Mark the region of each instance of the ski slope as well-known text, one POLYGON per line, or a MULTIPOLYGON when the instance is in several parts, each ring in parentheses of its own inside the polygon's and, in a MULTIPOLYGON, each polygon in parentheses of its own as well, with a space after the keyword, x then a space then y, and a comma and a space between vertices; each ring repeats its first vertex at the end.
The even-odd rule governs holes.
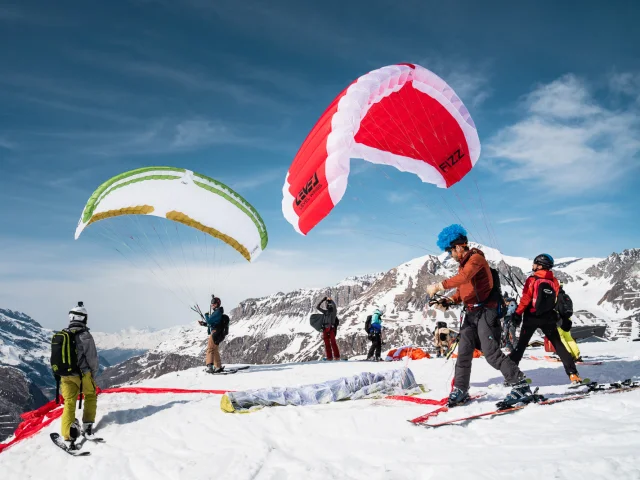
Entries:
MULTIPOLYGON (((37 434, 0 454, 2 479, 49 479, 53 471, 89 479, 310 479, 440 479, 444 478, 531 479, 636 479, 640 478, 640 390, 547 406, 532 405, 514 414, 488 419, 477 420, 465 426, 449 426, 431 430, 406 422, 438 407, 388 400, 361 400, 306 407, 272 407, 248 414, 226 414, 219 409, 220 395, 192 394, 164 394, 154 395, 112 394, 99 396, 97 427, 106 444, 84 444, 90 456, 75 459, 53 446, 48 434, 60 429, 59 419, 37 434)), ((200 367, 146 381, 139 386, 193 389, 243 389, 272 386, 290 386, 323 381, 366 371, 399 368, 404 362, 377 363, 345 361, 251 366, 249 370, 226 376, 210 376, 200 367)), ((584 356, 605 361, 601 366, 579 366, 581 375, 595 381, 615 381, 640 376, 640 342, 612 342, 580 345, 584 356)), ((437 421, 488 411, 508 393, 497 370, 492 370, 483 358, 474 360, 471 391, 488 393, 483 399, 438 415, 437 421)), ((431 389, 421 397, 439 399, 447 395, 455 363, 437 359, 407 362, 419 382, 431 389)), ((560 364, 524 359, 521 366, 544 395, 565 393, 567 379, 560 364)), ((543 349, 531 349, 529 355, 543 356, 543 349)))

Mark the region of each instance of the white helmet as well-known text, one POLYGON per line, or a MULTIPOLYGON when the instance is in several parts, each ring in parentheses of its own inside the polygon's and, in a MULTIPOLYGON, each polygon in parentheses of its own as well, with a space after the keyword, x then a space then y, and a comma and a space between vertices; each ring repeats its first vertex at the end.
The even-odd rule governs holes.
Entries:
POLYGON ((77 306, 72 308, 69 312, 69 317, 70 321, 78 321, 86 323, 88 315, 87 311, 82 302, 78 302, 77 306))

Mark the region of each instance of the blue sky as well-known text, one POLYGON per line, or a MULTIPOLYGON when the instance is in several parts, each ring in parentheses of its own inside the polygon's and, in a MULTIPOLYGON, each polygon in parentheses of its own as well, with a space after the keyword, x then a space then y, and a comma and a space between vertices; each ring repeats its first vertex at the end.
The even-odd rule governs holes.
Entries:
POLYGON ((555 256, 603 256, 639 245, 640 37, 635 21, 640 14, 637 2, 616 2, 615 8, 596 2, 559 6, 557 2, 492 2, 491 7, 471 1, 441 2, 336 2, 250 1, 236 2, 135 0, 116 2, 17 2, 0 5, 0 246, 0 306, 29 312, 48 326, 55 326, 80 295, 95 308, 96 329, 113 330, 129 325, 166 326, 191 320, 152 283, 132 287, 118 280, 121 263, 106 243, 95 237, 72 239, 85 200, 100 183, 116 174, 141 166, 175 165, 206 174, 233 186, 262 213, 271 237, 268 249, 250 271, 243 265, 224 292, 231 305, 244 298, 288 289, 328 285, 347 275, 386 270, 413 257, 436 252, 435 238, 442 226, 462 220, 475 239, 511 255, 532 257, 543 250, 555 256), (478 166, 460 184, 444 191, 411 176, 355 160, 347 194, 332 214, 307 237, 298 236, 282 216, 280 205, 285 172, 307 133, 332 99, 355 78, 377 67, 400 62, 416 62, 442 76, 466 103, 477 125, 483 150, 478 166))

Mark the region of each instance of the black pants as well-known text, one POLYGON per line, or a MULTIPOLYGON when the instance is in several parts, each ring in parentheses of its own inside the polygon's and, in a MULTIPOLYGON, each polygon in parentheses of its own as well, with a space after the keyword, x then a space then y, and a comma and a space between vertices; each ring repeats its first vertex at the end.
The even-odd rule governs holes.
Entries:
POLYGON ((370 336, 372 343, 368 353, 367 358, 370 358, 374 356, 379 358, 381 355, 381 349, 382 345, 381 336, 381 332, 373 332, 370 336))
POLYGON ((518 342, 516 347, 510 355, 510 357, 517 365, 520 362, 532 336, 539 327, 553 345, 564 366, 566 375, 577 374, 577 369, 574 361, 571 355, 565 347, 557 330, 557 323, 555 317, 537 317, 530 315, 525 315, 518 342))
POLYGON ((458 348, 458 356, 456 364, 454 386, 464 391, 468 391, 474 350, 478 348, 482 351, 487 362, 494 368, 500 370, 506 381, 513 384, 517 382, 521 374, 517 365, 500 350, 501 326, 495 309, 487 308, 479 308, 466 314, 460 333, 458 348))

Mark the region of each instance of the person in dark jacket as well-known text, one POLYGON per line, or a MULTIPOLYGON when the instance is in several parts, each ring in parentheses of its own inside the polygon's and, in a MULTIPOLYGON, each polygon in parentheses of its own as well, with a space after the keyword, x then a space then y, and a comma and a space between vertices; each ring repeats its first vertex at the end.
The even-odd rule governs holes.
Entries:
POLYGON ((335 302, 328 296, 322 299, 317 306, 317 309, 322 312, 324 316, 322 325, 323 329, 323 339, 325 347, 326 360, 329 361, 336 360, 340 360, 340 354, 335 337, 337 329, 337 308, 335 302))
POLYGON ((210 312, 204 314, 204 321, 198 322, 203 326, 207 326, 208 336, 208 341, 206 353, 206 359, 207 373, 218 373, 223 371, 224 367, 222 366, 219 351, 219 342, 217 342, 217 333, 221 326, 224 310, 221 304, 220 298, 213 296, 212 298, 210 312))
POLYGON ((447 326, 446 322, 437 322, 437 324, 433 334, 434 338, 434 342, 436 349, 438 358, 442 356, 446 356, 450 345, 450 330, 447 326))
MULTIPOLYGON (((515 313, 516 318, 523 320, 519 339, 516 347, 509 357, 516 363, 520 362, 530 340, 536 329, 540 328, 547 337, 554 347, 564 366, 566 374, 570 377, 570 382, 576 384, 582 381, 579 375, 573 358, 563 343, 557 328, 558 314, 554 308, 560 287, 559 281, 555 277, 552 271, 554 261, 550 254, 540 254, 534 259, 532 267, 533 275, 528 277, 523 288, 523 294, 515 313), (551 307, 542 312, 536 310, 536 305, 540 306, 539 299, 547 286, 551 291, 551 307)), ((563 325, 565 330, 569 330, 570 326, 563 325)))
POLYGON ((97 409, 97 397, 95 379, 98 373, 99 363, 95 342, 87 326, 88 315, 82 301, 78 305, 69 311, 70 322, 66 331, 75 334, 75 338, 77 357, 77 362, 81 375, 61 376, 60 381, 61 393, 64 399, 64 409, 61 424, 61 434, 65 441, 73 443, 81 434, 92 435, 97 409), (82 428, 75 416, 76 408, 76 399, 81 392, 84 396, 83 423, 82 428))
POLYGON ((497 314, 497 301, 489 297, 493 287, 493 280, 490 268, 481 250, 475 248, 469 249, 466 230, 462 226, 454 224, 440 232, 437 244, 441 249, 450 253, 453 259, 459 263, 458 274, 441 282, 432 284, 427 287, 427 293, 431 298, 439 291, 456 288, 456 292, 450 299, 446 297, 446 307, 460 303, 464 304, 465 317, 459 333, 458 356, 455 369, 455 376, 453 388, 449 396, 449 406, 455 406, 466 402, 470 398, 468 393, 474 350, 479 346, 487 361, 492 367, 501 371, 507 383, 513 387, 510 393, 501 404, 505 406, 511 405, 532 394, 526 378, 515 363, 500 350, 501 327, 497 314))
POLYGON ((372 361, 381 361, 382 337, 381 339, 382 329, 382 320, 383 312, 377 307, 371 317, 371 324, 368 332, 368 338, 371 340, 372 344, 368 352, 367 360, 372 361))

